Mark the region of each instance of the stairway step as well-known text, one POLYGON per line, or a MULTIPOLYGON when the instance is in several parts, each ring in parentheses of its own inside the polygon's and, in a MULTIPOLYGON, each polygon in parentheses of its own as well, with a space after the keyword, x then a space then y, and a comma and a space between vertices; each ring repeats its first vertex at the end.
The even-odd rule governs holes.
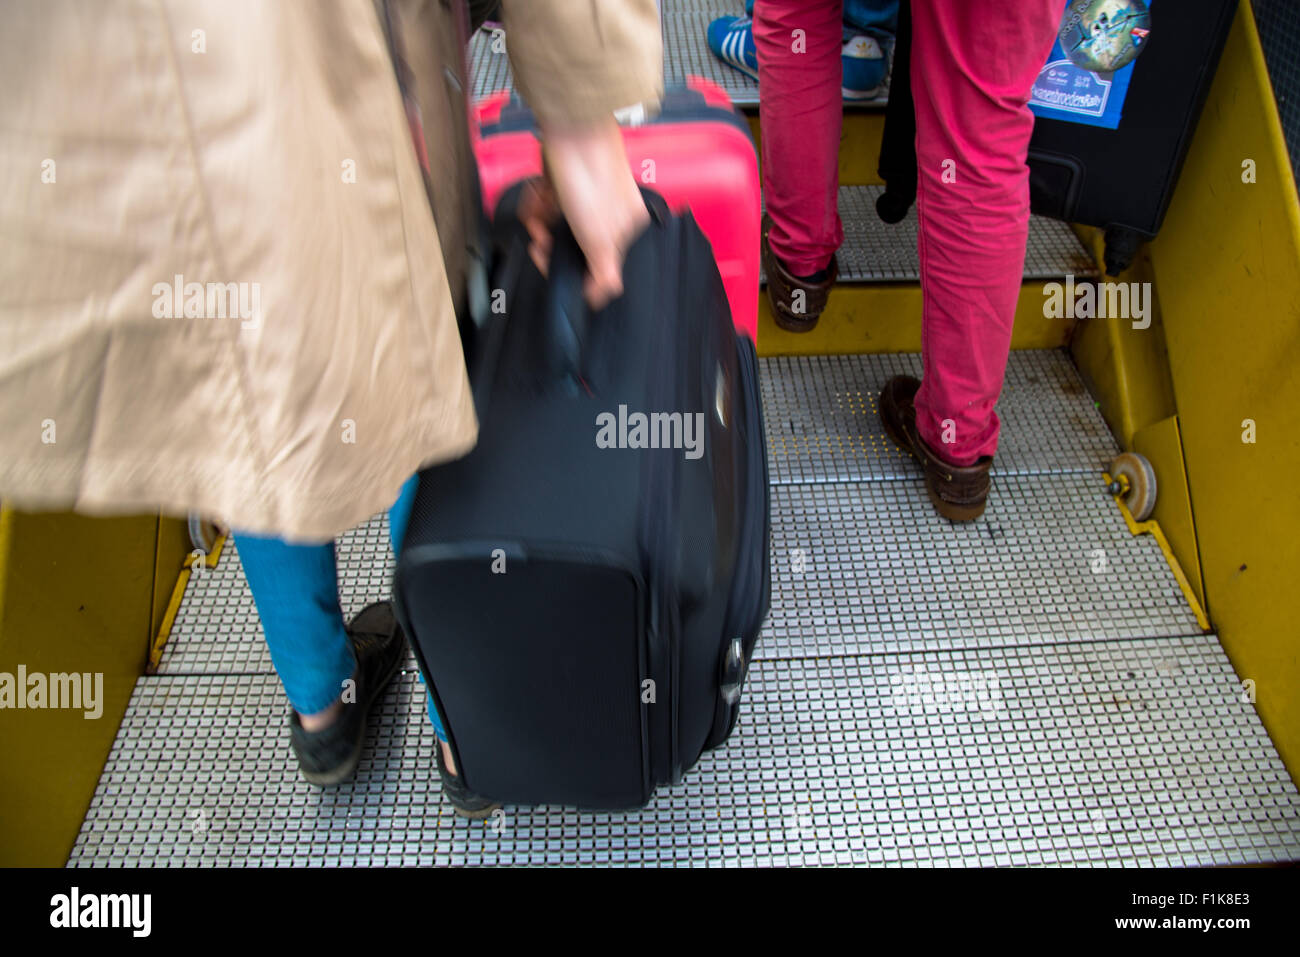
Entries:
POLYGON ((772 610, 755 654, 761 658, 818 657, 834 655, 1042 645, 1108 640, 1184 636, 1201 631, 1157 543, 1149 536, 1132 536, 1098 475, 1006 475, 995 477, 986 514, 973 523, 954 524, 936 514, 921 479, 774 486, 772 492, 772 610))
POLYGON ((300 781, 285 728, 286 701, 274 675, 140 678, 69 860, 70 866, 626 865, 789 864, 1207 866, 1282 862, 1300 857, 1300 798, 1214 635, 1177 639, 757 662, 751 670, 740 725, 727 745, 709 755, 676 787, 662 788, 643 812, 607 814, 556 808, 509 807, 487 826, 458 819, 441 797, 421 684, 411 671, 400 675, 373 713, 356 779, 323 792, 300 781))
MULTIPOLYGON (((920 281, 920 267, 917 249, 918 222, 915 204, 901 222, 892 225, 881 221, 874 204, 885 188, 879 185, 841 185, 838 191, 837 205, 844 232, 844 242, 838 253, 841 284, 876 283, 915 283, 920 281)), ((1057 280, 1069 275, 1079 278, 1095 278, 1101 273, 1087 248, 1068 224, 1034 214, 1030 219, 1024 271, 1024 281, 1057 280)))
MULTIPOLYGON (((1133 537, 1095 474, 998 475, 985 516, 972 524, 954 525, 936 515, 919 480, 773 485, 772 495, 773 609, 755 654, 761 659, 1180 636, 1200 631, 1157 544, 1148 536, 1133 537), (1092 572, 1100 553, 1106 564, 1103 573, 1092 572)), ((274 674, 256 610, 239 562, 236 543, 228 543, 218 567, 190 581, 157 673, 161 675, 274 674)), ((346 617, 389 595, 393 561, 382 514, 341 537, 337 547, 341 601, 346 617)))
MULTIPOLYGON (((1195 627, 1178 593, 1167 568, 1149 541, 1131 539, 1112 503, 1099 491, 1099 475, 1118 449, 1064 352, 1013 352, 999 408, 1003 423, 992 510, 966 537, 953 538, 932 511, 912 463, 883 434, 875 407, 876 392, 892 374, 920 374, 919 355, 793 357, 760 360, 770 473, 774 487, 774 561, 779 596, 795 615, 807 605, 812 579, 797 585, 783 577, 793 548, 821 550, 821 557, 809 556, 811 567, 841 571, 854 563, 827 565, 829 544, 819 545, 818 512, 799 505, 801 495, 855 528, 863 542, 898 541, 901 550, 925 528, 939 553, 973 535, 977 566, 1002 581, 1006 573, 996 571, 1010 553, 1032 547, 1036 533, 1052 537, 1058 525, 1066 523, 1068 546, 1057 544, 1050 575, 1033 584, 1037 594, 1088 598, 1087 609, 1065 631, 1046 629, 1031 640, 1099 635, 1115 637, 1141 634, 1138 622, 1154 622, 1157 634, 1184 634, 1195 627), (1094 548, 1107 548, 1113 563, 1152 577, 1162 597, 1153 610, 1111 575, 1090 598, 1072 591, 1094 548), (818 493, 799 484, 887 480, 905 480, 903 487, 886 492, 818 493), (1040 488, 1017 479, 1042 473, 1075 474, 1078 482, 1040 488), (984 523, 1010 529, 985 542, 984 523), (1011 509, 1021 513, 1014 525, 996 517, 1011 509)), ((158 669, 160 674, 272 673, 256 609, 238 560, 238 542, 228 541, 218 566, 191 578, 158 669)), ((336 548, 341 602, 346 617, 389 594, 393 561, 383 513, 340 536, 336 548)), ((857 592, 825 597, 828 620, 852 621, 862 648, 874 649, 906 632, 907 618, 894 621, 889 601, 866 603, 857 592)), ((803 638, 774 615, 758 654, 781 657, 803 638)), ((947 610, 927 625, 946 622, 952 634, 969 630, 947 610)), ((809 636, 814 653, 842 653, 845 647, 809 636)), ((1005 629, 986 633, 988 640, 1009 634, 1005 629)), ((1036 602, 1032 614, 1046 613, 1036 602)), ((1090 574, 1081 583, 1094 588, 1090 574)))
MULTIPOLYGON (((917 467, 886 437, 876 408, 879 391, 892 376, 903 374, 921 377, 922 365, 919 353, 771 357, 762 359, 760 376, 772 483, 831 482, 915 477, 917 467)), ((1020 350, 1010 354, 998 410, 1002 425, 994 473, 1000 475, 1048 472, 1083 472, 1098 476, 1120 450, 1065 350, 1058 350, 1020 350)))
MULTIPOLYGON (((758 83, 746 74, 719 61, 707 47, 707 24, 720 16, 743 16, 745 6, 741 0, 661 0, 665 80, 671 84, 683 83, 689 76, 700 76, 717 84, 728 93, 734 105, 743 108, 756 108, 759 100, 758 83)), ((470 54, 473 93, 477 98, 504 89, 513 89, 513 80, 507 54, 492 50, 492 36, 480 30, 470 41, 470 54)), ((848 109, 882 107, 887 101, 888 82, 875 99, 845 105, 848 109)), ((886 51, 892 64, 893 49, 890 41, 886 51)))

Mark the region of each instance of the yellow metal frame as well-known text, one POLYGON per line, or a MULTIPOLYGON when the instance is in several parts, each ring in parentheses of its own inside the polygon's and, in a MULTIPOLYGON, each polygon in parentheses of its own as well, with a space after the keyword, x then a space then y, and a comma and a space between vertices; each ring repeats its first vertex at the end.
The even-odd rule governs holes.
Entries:
MULTIPOLYGON (((922 292, 919 285, 892 283, 839 284, 831 291, 826 308, 814 330, 803 333, 786 332, 775 324, 765 289, 760 295, 757 350, 760 356, 851 354, 877 354, 921 351, 922 292)), ((1074 320, 1045 318, 1043 314, 1043 282, 1031 281, 1023 284, 1017 303, 1011 349, 1045 349, 1063 347, 1070 341, 1074 320)))
POLYGON ((0 508, 0 671, 12 672, 21 663, 31 672, 102 674, 101 714, 95 720, 79 709, 0 710, 0 866, 63 866, 75 840, 132 693, 145 664, 150 634, 159 516, 95 518, 66 513, 28 513, 0 508))
POLYGON ((1300 779, 1300 633, 1291 596, 1300 573, 1300 501, 1293 486, 1300 471, 1300 443, 1294 438, 1300 395, 1300 201, 1250 3, 1239 8, 1161 233, 1149 246, 1151 269, 1159 290, 1167 351, 1208 609, 1220 639, 1239 676, 1256 681, 1256 709, 1294 779, 1300 779), (1255 442, 1245 441, 1246 420, 1253 421, 1255 442))
MULTIPOLYGON (((1162 230, 1120 281, 1152 282, 1157 295, 1151 328, 1136 331, 1120 320, 1086 321, 1076 327, 1071 347, 1080 369, 1122 445, 1148 455, 1162 484, 1155 515, 1169 531, 1163 546, 1175 554, 1239 675, 1256 680, 1258 713, 1293 777, 1300 781, 1300 651, 1294 608, 1285 600, 1300 572, 1300 502, 1292 488, 1300 469, 1300 444, 1292 438, 1300 401, 1300 338, 1296 305, 1300 300, 1300 202, 1250 4, 1242 3, 1237 14, 1162 230), (1258 444, 1242 444, 1243 420, 1256 421, 1258 444), (1248 183, 1241 173, 1245 159, 1254 160, 1255 180, 1248 183)), ((1099 251, 1098 231, 1078 228, 1083 239, 1099 251)))
POLYGON ((1132 450, 1151 462, 1158 478, 1158 495, 1151 518, 1158 522, 1166 535, 1170 547, 1184 570, 1199 601, 1205 605, 1204 583, 1182 447, 1181 433, 1176 415, 1145 426, 1134 434, 1130 445, 1132 450))
MULTIPOLYGON (((146 674, 155 674, 167 642, 191 575, 191 570, 196 558, 192 551, 186 558, 177 579, 157 633, 151 644, 146 667, 146 674)), ((203 556, 204 566, 213 570, 217 567, 227 536, 223 534, 218 537, 211 553, 203 556)))
MULTIPOLYGON (((1125 490, 1112 495, 1132 535, 1150 534, 1158 544, 1203 632, 1208 632, 1212 630, 1207 616, 1192 585, 1170 546, 1168 541, 1158 523, 1152 519, 1140 522, 1135 519, 1124 500, 1125 490)), ((1102 473, 1105 484, 1108 488, 1113 480, 1109 473, 1102 473)))

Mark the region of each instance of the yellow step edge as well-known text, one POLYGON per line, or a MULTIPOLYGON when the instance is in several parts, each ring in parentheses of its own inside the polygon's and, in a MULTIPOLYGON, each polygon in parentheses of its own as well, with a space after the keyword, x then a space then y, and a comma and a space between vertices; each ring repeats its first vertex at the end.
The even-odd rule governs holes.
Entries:
MULTIPOLYGON (((1174 555, 1162 530, 1155 520, 1136 521, 1131 512, 1123 500, 1122 493, 1110 493, 1118 506, 1131 534, 1135 536, 1145 533, 1152 535, 1160 548, 1203 632, 1208 633, 1212 631, 1208 618, 1180 564, 1174 555)), ((1108 489, 1113 480, 1109 473, 1103 473, 1103 479, 1108 489)))
POLYGON ((165 613, 160 624, 158 633, 151 645, 146 666, 146 674, 155 674, 167 642, 191 575, 191 569, 196 559, 202 560, 206 568, 215 569, 219 561, 223 548, 228 536, 223 534, 216 539, 212 552, 205 554, 198 549, 193 550, 186 558, 175 585, 165 613))
MULTIPOLYGON (((791 333, 775 325, 765 287, 760 290, 757 351, 760 356, 787 356, 910 353, 920 352, 923 296, 919 283, 840 283, 834 286, 818 324, 809 332, 791 333)), ((1068 345, 1076 321, 1044 317, 1043 280, 1024 280, 1017 303, 1011 345, 1012 350, 1053 349, 1068 345)))

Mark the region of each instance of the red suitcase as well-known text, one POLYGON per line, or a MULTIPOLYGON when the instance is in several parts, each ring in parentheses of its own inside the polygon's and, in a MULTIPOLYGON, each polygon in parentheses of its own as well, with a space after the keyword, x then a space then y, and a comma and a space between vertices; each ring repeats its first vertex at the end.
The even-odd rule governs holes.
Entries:
MULTIPOLYGON (((734 110, 724 90, 709 81, 692 77, 684 88, 666 89, 660 114, 645 124, 624 126, 624 139, 629 163, 639 182, 663 196, 675 214, 689 209, 710 243, 725 287, 735 327, 756 342, 759 283, 760 185, 755 150, 746 121, 734 110)), ((540 149, 534 117, 516 96, 502 91, 476 102, 471 109, 471 128, 486 213, 491 216, 501 195, 513 184, 542 172, 540 149)))

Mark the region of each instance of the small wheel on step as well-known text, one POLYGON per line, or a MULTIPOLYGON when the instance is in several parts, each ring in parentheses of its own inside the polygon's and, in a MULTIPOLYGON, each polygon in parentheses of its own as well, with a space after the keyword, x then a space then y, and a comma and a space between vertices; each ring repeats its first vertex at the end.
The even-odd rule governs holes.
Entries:
POLYGON ((1136 521, 1144 521, 1149 518, 1155 507, 1157 495, 1157 480, 1150 462, 1142 455, 1132 452, 1125 452, 1116 457, 1111 464, 1109 472, 1112 478, 1111 493, 1120 495, 1136 521))
POLYGON ((188 528, 190 541, 193 548, 201 551, 206 555, 211 553, 222 531, 216 524, 203 518, 196 513, 190 513, 188 517, 188 528))

